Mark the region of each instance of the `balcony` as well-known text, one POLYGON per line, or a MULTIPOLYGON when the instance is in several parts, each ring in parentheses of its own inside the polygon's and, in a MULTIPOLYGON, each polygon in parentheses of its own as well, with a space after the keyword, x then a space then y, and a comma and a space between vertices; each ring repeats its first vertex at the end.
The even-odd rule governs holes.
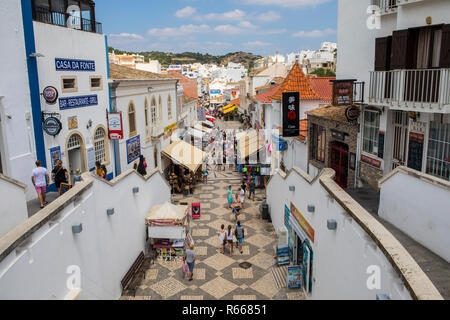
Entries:
POLYGON ((66 13, 53 11, 43 7, 35 7, 33 11, 33 20, 40 22, 74 29, 79 30, 101 34, 102 34, 102 24, 95 21, 90 20, 66 13))
POLYGON ((397 11, 398 3, 397 5, 398 0, 372 0, 372 5, 378 6, 380 9, 380 14, 385 14, 396 13, 397 11))
POLYGON ((389 107, 396 110, 423 112, 427 112, 450 113, 450 69, 418 69, 415 70, 374 71, 370 73, 369 103, 376 105, 389 107))

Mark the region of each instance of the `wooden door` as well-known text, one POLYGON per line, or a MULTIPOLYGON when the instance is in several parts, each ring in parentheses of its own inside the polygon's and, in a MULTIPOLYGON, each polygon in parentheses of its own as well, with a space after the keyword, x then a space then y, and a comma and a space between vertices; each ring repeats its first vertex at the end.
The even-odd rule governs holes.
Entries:
POLYGON ((349 153, 348 146, 343 144, 332 143, 331 147, 330 162, 330 166, 336 173, 335 181, 343 188, 347 188, 348 184, 347 182, 348 178, 349 157, 349 153))

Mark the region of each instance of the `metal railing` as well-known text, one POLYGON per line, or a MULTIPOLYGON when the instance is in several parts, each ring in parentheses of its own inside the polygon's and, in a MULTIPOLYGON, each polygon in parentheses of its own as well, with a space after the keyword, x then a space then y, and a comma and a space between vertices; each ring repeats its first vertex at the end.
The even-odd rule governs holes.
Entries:
POLYGON ((450 105, 450 69, 417 69, 413 70, 375 71, 370 73, 369 102, 381 104, 394 105, 407 108, 422 107, 427 107, 432 108, 437 107, 440 109, 450 105))
POLYGON ((353 98, 353 103, 358 104, 362 104, 364 103, 365 87, 365 82, 356 82, 354 83, 353 98))
POLYGON ((383 11, 389 11, 397 9, 397 0, 372 0, 371 4, 374 5, 378 6, 383 11))
POLYGON ((103 33, 102 28, 102 24, 94 21, 71 15, 66 13, 51 11, 46 8, 40 7, 36 7, 34 10, 33 20, 54 25, 90 32, 101 34, 103 33))

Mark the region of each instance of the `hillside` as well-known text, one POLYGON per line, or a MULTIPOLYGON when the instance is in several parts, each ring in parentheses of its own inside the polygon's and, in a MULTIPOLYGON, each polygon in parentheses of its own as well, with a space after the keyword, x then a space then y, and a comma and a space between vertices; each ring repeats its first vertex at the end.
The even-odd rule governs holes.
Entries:
POLYGON ((251 53, 239 52, 231 53, 221 56, 215 56, 208 54, 195 53, 191 52, 177 53, 168 53, 156 51, 146 52, 127 52, 109 47, 109 52, 115 51, 116 54, 123 54, 123 53, 144 55, 145 61, 154 60, 158 60, 164 68, 171 64, 191 64, 196 63, 209 64, 226 65, 230 62, 239 63, 243 64, 247 69, 252 68, 255 60, 261 58, 261 56, 256 56, 251 53))

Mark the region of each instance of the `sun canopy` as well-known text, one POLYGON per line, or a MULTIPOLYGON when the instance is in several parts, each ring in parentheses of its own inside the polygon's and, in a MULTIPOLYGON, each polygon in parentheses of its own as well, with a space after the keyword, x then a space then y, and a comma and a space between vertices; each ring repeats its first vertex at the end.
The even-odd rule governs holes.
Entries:
POLYGON ((150 225, 159 226, 164 226, 164 225, 168 226, 184 224, 184 221, 187 215, 188 210, 188 206, 179 206, 166 202, 162 205, 155 205, 150 211, 146 217, 146 223, 150 225))
POLYGON ((206 133, 203 132, 199 130, 193 129, 195 128, 190 128, 187 132, 187 134, 196 138, 201 139, 205 136, 206 133))
POLYGON ((264 146, 264 140, 258 140, 258 134, 256 130, 251 130, 253 131, 237 133, 236 135, 236 139, 238 143, 238 152, 239 150, 241 160, 244 160, 246 158, 262 149, 264 146))
POLYGON ((206 153, 201 150, 182 140, 180 140, 173 143, 163 150, 162 153, 168 157, 174 162, 187 168, 191 171, 195 173, 201 165, 202 165, 206 155, 206 153))
POLYGON ((230 104, 224 107, 223 108, 223 113, 226 114, 231 112, 235 110, 236 109, 238 108, 235 105, 231 104, 230 104))

